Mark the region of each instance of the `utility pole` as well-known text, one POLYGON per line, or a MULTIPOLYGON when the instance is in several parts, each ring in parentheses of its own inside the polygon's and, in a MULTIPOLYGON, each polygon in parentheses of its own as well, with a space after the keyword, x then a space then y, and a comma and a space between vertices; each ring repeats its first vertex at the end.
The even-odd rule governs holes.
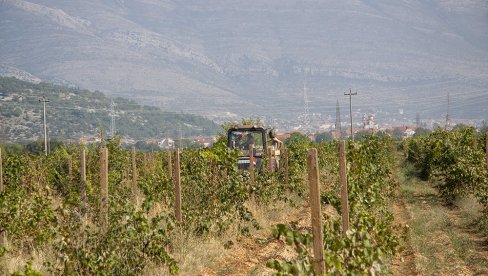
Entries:
POLYGON ((43 103, 43 114, 44 130, 44 134, 45 154, 47 157, 48 153, 48 145, 47 130, 46 113, 46 103, 50 101, 45 98, 46 97, 41 97, 43 98, 38 100, 43 103))
POLYGON ((346 93, 345 91, 344 95, 349 96, 350 108, 350 123, 351 131, 352 141, 354 142, 353 124, 352 109, 352 97, 353 95, 357 95, 357 92, 352 93, 351 88, 349 92, 350 93, 346 93))
POLYGON ((338 140, 341 140, 342 138, 341 122, 340 115, 340 107, 338 99, 337 98, 336 109, 336 122, 335 124, 336 134, 338 138, 338 140))
POLYGON ((179 144, 179 149, 182 149, 182 135, 181 124, 179 127, 179 137, 180 135, 179 144))
POLYGON ((450 94, 448 91, 447 100, 447 107, 446 120, 445 129, 447 130, 449 126, 450 122, 450 115, 449 117, 450 113, 450 94))
POLYGON ((117 116, 115 112, 115 107, 118 105, 113 102, 113 99, 110 105, 110 112, 109 116, 111 117, 111 130, 110 128, 112 138, 115 137, 116 131, 115 119, 117 116))
POLYGON ((308 132, 310 132, 310 126, 309 109, 309 102, 307 94, 306 85, 304 84, 303 92, 304 102, 304 124, 307 131, 308 132))

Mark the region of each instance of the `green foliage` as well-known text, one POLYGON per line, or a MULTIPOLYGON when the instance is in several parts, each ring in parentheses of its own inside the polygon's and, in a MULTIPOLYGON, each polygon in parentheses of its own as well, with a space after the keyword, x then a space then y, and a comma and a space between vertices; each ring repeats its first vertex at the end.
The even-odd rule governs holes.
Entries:
MULTIPOLYGON (((49 247, 57 258, 46 260, 45 269, 55 274, 105 274, 128 275, 140 274, 149 265, 165 265, 170 273, 177 273, 178 265, 170 254, 174 245, 168 237, 176 231, 184 231, 199 235, 220 235, 233 224, 237 224, 243 234, 249 233, 249 227, 260 228, 251 212, 244 205, 252 197, 261 204, 286 199, 286 192, 303 191, 298 175, 302 174, 303 165, 295 158, 290 165, 290 185, 284 186, 281 173, 256 172, 255 182, 251 184, 248 172, 236 169, 238 151, 229 152, 223 135, 210 149, 187 149, 181 152, 180 156, 184 222, 177 225, 174 216, 174 186, 168 170, 168 152, 136 152, 137 184, 142 202, 136 205, 130 187, 133 176, 130 151, 120 147, 120 138, 116 137, 104 143, 109 152, 109 228, 104 232, 99 226, 100 190, 99 186, 100 172, 99 146, 93 145, 87 148, 79 145, 69 145, 55 148, 48 156, 9 151, 4 157, 4 179, 6 190, 0 194, 0 230, 6 232, 13 248, 3 254, 29 253, 49 247), (83 148, 86 152, 86 188, 82 188, 80 174, 80 152, 83 148), (86 190, 86 200, 83 195, 82 190, 86 190)), ((291 152, 291 156, 298 158, 303 155, 291 152)))
POLYGON ((478 145, 475 128, 459 128, 453 131, 437 130, 428 136, 422 137, 417 137, 406 141, 404 146, 407 156, 407 160, 413 163, 418 170, 421 177, 435 180, 442 196, 447 200, 452 201, 460 196, 474 193, 478 187, 484 187, 488 181, 488 172, 484 163, 484 152, 474 144, 478 145))
POLYGON ((396 139, 402 139, 404 135, 403 131, 399 128, 395 128, 392 133, 392 137, 396 139))
MULTIPOLYGON (((4 153, 11 155, 16 155, 24 153, 37 154, 44 154, 45 149, 44 148, 44 140, 37 140, 37 141, 19 144, 6 144, 2 147, 4 147, 4 153)), ((56 149, 64 146, 64 143, 58 140, 53 139, 49 140, 48 149, 52 151, 56 150, 56 149)))
MULTIPOLYGON (((337 142, 314 144, 304 135, 293 134, 288 141, 289 165, 289 182, 285 185, 283 171, 269 173, 264 170, 256 172, 255 181, 251 184, 248 171, 237 170, 236 162, 239 152, 228 150, 224 135, 209 149, 185 149, 180 154, 183 212, 183 223, 177 223, 174 214, 174 178, 169 176, 168 152, 136 152, 138 199, 137 203, 130 187, 133 177, 130 151, 120 147, 120 139, 116 137, 106 142, 109 153, 109 225, 106 230, 99 228, 100 189, 98 184, 100 179, 99 148, 94 145, 88 148, 77 145, 69 145, 54 149, 49 156, 9 153, 4 159, 5 192, 0 193, 0 230, 6 232, 12 245, 4 254, 28 253, 49 248, 56 257, 47 259, 43 273, 84 275, 89 274, 134 275, 143 273, 148 266, 164 266, 170 274, 178 274, 178 265, 172 255, 175 245, 170 238, 176 232, 184 232, 202 236, 221 234, 233 225, 238 227, 243 235, 249 234, 250 227, 260 227, 245 203, 252 198, 259 204, 272 204, 278 200, 286 201, 289 193, 305 195, 306 150, 314 145, 318 150, 322 184, 333 182, 321 195, 322 202, 331 204, 339 211, 339 199, 337 142), (86 189, 81 186, 79 156, 82 149, 86 150, 87 176, 86 189), (86 190, 86 200, 82 191, 86 190)), ((384 259, 395 252, 398 242, 391 232, 392 217, 387 207, 394 185, 391 176, 391 139, 371 137, 356 144, 349 143, 350 179, 351 230, 343 239, 337 218, 328 217, 324 226, 324 250, 329 271, 336 274, 363 273, 373 268, 377 270, 384 259)), ((273 260, 268 265, 283 274, 312 274, 310 244, 312 235, 306 230, 279 225, 274 232, 276 238, 284 237, 297 253, 297 258, 289 262, 273 260)))
POLYGON ((24 271, 19 271, 12 274, 10 275, 13 276, 42 276, 42 272, 41 274, 40 272, 35 270, 32 268, 32 265, 29 261, 24 267, 24 271))
MULTIPOLYGON (((326 275, 364 275, 381 269, 381 264, 389 257, 395 254, 399 248, 399 239, 393 234, 392 227, 393 217, 389 210, 391 196, 396 185, 391 175, 391 170, 393 165, 392 144, 391 137, 370 137, 358 143, 349 143, 348 158, 349 162, 349 184, 350 228, 343 239, 342 235, 341 222, 339 218, 325 215, 323 228, 324 238, 323 242, 326 270, 326 275)), ((270 260, 267 265, 277 271, 276 275, 309 275, 313 274, 311 265, 312 261, 310 245, 310 232, 298 231, 292 227, 278 225, 274 231, 275 238, 282 236, 286 237, 287 243, 294 246, 298 257, 291 261, 270 260)), ((337 142, 317 144, 320 171, 330 179, 338 173, 337 142)), ((322 203, 332 205, 340 214, 340 187, 338 181, 328 190, 322 191, 321 198, 322 203)))
POLYGON ((273 238, 279 239, 283 236, 288 246, 293 246, 298 256, 294 260, 281 262, 277 260, 271 260, 267 262, 267 267, 271 268, 279 272, 274 275, 309 275, 313 274, 313 270, 310 245, 311 246, 312 237, 309 233, 297 230, 295 226, 289 227, 283 224, 278 224, 273 230, 273 238))
POLYGON ((237 161, 237 152, 227 153, 227 148, 224 140, 222 139, 215 143, 211 149, 189 150, 184 150, 181 157, 182 169, 182 183, 186 183, 183 187, 183 196, 187 199, 184 204, 185 220, 190 224, 196 225, 196 231, 200 233, 206 233, 215 231, 219 233, 228 228, 235 218, 234 214, 237 214, 240 219, 249 220, 249 212, 244 206, 244 202, 250 197, 250 192, 247 178, 241 174, 236 167, 237 161))
MULTIPOLYGON (((98 185, 90 188, 90 183, 98 183, 99 171, 98 148, 88 149, 87 159, 88 197, 87 207, 82 201, 79 180, 75 175, 79 175, 79 166, 78 159, 80 147, 59 148, 47 157, 27 155, 9 155, 4 160, 4 171, 5 191, 0 194, 0 230, 6 232, 12 249, 5 254, 13 254, 18 251, 28 253, 51 245, 57 258, 48 260, 45 265, 48 270, 55 274, 105 274, 128 275, 140 274, 148 264, 157 264, 166 265, 171 274, 177 273, 178 267, 174 259, 169 255, 168 249, 171 245, 167 234, 174 229, 173 219, 166 213, 149 216, 150 207, 137 211, 131 201, 132 197, 125 186, 129 153, 120 148, 118 139, 113 139, 106 145, 110 151, 109 158, 110 169, 109 176, 110 204, 109 229, 105 232, 97 226, 98 218, 99 198, 98 185)), ((152 184, 153 189, 144 191, 153 194, 160 186, 152 184)), ((146 197, 148 207, 158 198, 146 197)))
POLYGON ((415 130, 415 132, 414 137, 423 136, 430 135, 428 134, 432 133, 432 131, 428 129, 424 128, 420 128, 420 127, 415 130))
POLYGON ((440 129, 427 136, 415 137, 404 142, 404 148, 407 156, 407 160, 413 164, 418 171, 420 176, 425 179, 429 179, 435 183, 441 194, 448 202, 453 202, 456 198, 470 194, 474 194, 483 207, 481 224, 484 226, 488 225, 488 171, 485 158, 486 133, 477 134, 475 129, 470 127, 460 127, 448 132, 440 129))
POLYGON ((4 161, 4 179, 6 186, 4 191, 0 193, 0 231, 7 232, 16 246, 22 244, 16 241, 22 240, 24 245, 31 248, 42 245, 52 240, 55 235, 57 220, 51 206, 48 192, 44 187, 37 185, 26 175, 29 168, 29 159, 24 156, 8 156, 4 161))
MULTIPOLYGON (((358 131, 355 135, 355 140, 358 141, 366 140, 373 136, 371 129, 370 131, 358 131)), ((381 134, 378 136, 381 137, 381 134)))
POLYGON ((42 137, 42 105, 37 101, 41 97, 46 97, 51 102, 47 103, 49 131, 49 136, 54 139, 65 140, 69 137, 80 137, 84 135, 99 136, 97 129, 101 126, 105 126, 103 136, 107 136, 107 126, 111 124, 110 111, 110 105, 112 101, 117 104, 117 111, 124 114, 116 119, 118 134, 138 139, 169 136, 181 136, 214 135, 220 131, 220 127, 211 121, 200 116, 179 113, 165 112, 155 107, 139 105, 133 101, 121 98, 109 99, 99 92, 94 92, 45 83, 35 84, 11 78, 0 77, 0 93, 4 98, 0 112, 0 119, 3 123, 0 135, 14 141, 24 141, 31 140, 36 137, 42 137))
POLYGON ((333 139, 333 138, 330 132, 321 132, 323 133, 318 133, 315 137, 315 142, 318 143, 332 141, 333 139))
POLYGON ((161 150, 161 148, 156 144, 149 144, 145 142, 147 141, 137 141, 134 146, 137 150, 142 151, 153 152, 161 150))
POLYGON ((297 147, 305 145, 311 145, 312 141, 305 135, 298 132, 294 132, 290 134, 290 137, 286 138, 284 141, 285 145, 289 146, 292 145, 296 145, 297 147))
POLYGON ((256 117, 257 118, 250 117, 248 118, 242 118, 240 123, 234 122, 227 122, 222 125, 222 127, 226 133, 230 128, 236 127, 240 125, 263 127, 264 123, 262 122, 260 118, 256 117))
POLYGON ((131 275, 140 274, 147 264, 167 264, 170 274, 175 274, 179 271, 176 262, 167 252, 167 248, 170 244, 167 233, 175 227, 167 216, 161 215, 149 219, 144 211, 136 211, 130 202, 119 199, 117 203, 125 202, 125 204, 111 204, 109 228, 106 232, 102 232, 96 227, 92 225, 80 225, 78 214, 65 210, 60 213, 63 220, 60 231, 61 238, 56 241, 55 246, 58 255, 56 261, 48 264, 50 270, 56 274, 75 274, 84 275, 91 274, 122 275, 131 275))

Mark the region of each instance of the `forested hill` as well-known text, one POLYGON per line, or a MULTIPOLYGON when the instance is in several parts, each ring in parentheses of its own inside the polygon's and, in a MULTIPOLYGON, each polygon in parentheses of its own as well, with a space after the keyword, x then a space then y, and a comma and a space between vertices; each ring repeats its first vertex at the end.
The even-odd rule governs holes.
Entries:
POLYGON ((107 98, 103 93, 96 91, 94 92, 44 83, 36 84, 19 80, 14 78, 8 78, 0 77, 0 142, 6 142, 35 140, 41 138, 43 130, 42 119, 43 106, 39 99, 43 97, 49 100, 47 104, 47 118, 50 137, 56 139, 74 139, 84 136, 96 135, 102 128, 107 136, 109 134, 111 121, 110 108, 112 101, 117 105, 114 109, 116 130, 119 135, 137 139, 153 137, 176 137, 180 135, 186 136, 195 135, 209 135, 217 133, 220 128, 217 124, 203 117, 194 115, 170 112, 165 112, 158 108, 138 105, 134 101, 121 98, 107 98))

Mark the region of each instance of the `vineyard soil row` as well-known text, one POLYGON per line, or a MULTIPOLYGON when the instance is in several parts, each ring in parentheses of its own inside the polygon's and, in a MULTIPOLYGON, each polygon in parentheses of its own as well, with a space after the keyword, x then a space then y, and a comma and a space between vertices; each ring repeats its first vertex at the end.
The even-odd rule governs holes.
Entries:
POLYGON ((486 244, 487 238, 477 224, 482 206, 472 196, 458 200, 453 204, 448 204, 439 194, 432 183, 422 180, 415 176, 413 167, 404 163, 399 170, 400 187, 394 207, 394 211, 397 222, 403 225, 408 225, 407 232, 402 233, 405 237, 405 250, 394 259, 392 270, 394 275, 488 275, 488 248, 486 244))

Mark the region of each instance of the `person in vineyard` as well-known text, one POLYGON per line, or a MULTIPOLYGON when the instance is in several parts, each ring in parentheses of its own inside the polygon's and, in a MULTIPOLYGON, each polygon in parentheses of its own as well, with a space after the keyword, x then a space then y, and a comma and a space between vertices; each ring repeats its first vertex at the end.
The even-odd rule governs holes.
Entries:
POLYGON ((246 138, 246 140, 241 144, 241 148, 244 150, 249 150, 249 148, 251 144, 255 144, 255 140, 252 134, 253 133, 247 133, 246 138))
MULTIPOLYGON (((276 137, 277 135, 276 130, 273 128, 272 130, 271 128, 268 134, 270 139, 270 142, 274 150, 275 151, 280 150, 283 144, 283 142, 276 137)), ((280 165, 279 158, 279 154, 273 158, 274 162, 274 168, 277 170, 279 170, 280 165)))
POLYGON ((277 135, 276 130, 274 128, 269 131, 269 137, 271 140, 272 146, 276 149, 280 149, 283 143, 283 142, 276 137, 277 135))

